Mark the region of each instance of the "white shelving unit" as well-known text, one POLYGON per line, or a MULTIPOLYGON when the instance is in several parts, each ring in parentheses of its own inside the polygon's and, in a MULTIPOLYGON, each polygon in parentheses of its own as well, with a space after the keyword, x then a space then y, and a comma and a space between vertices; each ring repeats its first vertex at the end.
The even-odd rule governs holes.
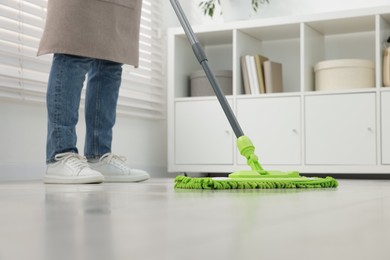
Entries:
MULTIPOLYGON (((215 70, 229 69, 233 71, 233 94, 227 97, 245 133, 254 142, 260 162, 266 169, 297 170, 303 173, 390 173, 390 88, 382 85, 383 42, 390 36, 390 5, 383 7, 297 17, 272 18, 235 22, 219 25, 193 27, 207 54, 211 67, 215 70), (371 88, 333 91, 315 91, 313 66, 318 62, 330 59, 348 59, 346 58, 369 59, 375 63, 376 84, 371 88), (250 95, 244 94, 240 64, 240 57, 248 54, 260 54, 283 64, 284 93, 250 95)), ((189 97, 189 74, 201 69, 181 28, 171 28, 169 32, 168 49, 169 53, 168 68, 168 172, 230 172, 245 168, 246 163, 236 149, 235 137, 215 97, 189 97)))

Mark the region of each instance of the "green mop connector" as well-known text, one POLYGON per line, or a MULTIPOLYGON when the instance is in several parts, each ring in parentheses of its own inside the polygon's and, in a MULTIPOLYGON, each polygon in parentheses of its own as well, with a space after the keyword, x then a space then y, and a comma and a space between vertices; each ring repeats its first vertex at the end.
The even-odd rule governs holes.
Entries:
POLYGON ((251 140, 246 136, 242 136, 237 139, 237 146, 240 153, 242 155, 247 159, 247 164, 250 166, 251 170, 243 170, 239 171, 229 174, 229 178, 249 178, 280 177, 300 177, 299 172, 294 171, 292 172, 268 171, 264 170, 261 166, 255 153, 255 148, 251 140))
POLYGON ((248 170, 238 171, 230 174, 229 177, 232 178, 255 178, 260 176, 258 175, 268 175, 269 173, 262 168, 255 153, 255 148, 251 140, 246 136, 242 136, 237 139, 237 146, 240 153, 242 155, 247 159, 247 164, 250 166, 251 170, 247 171, 248 170))
POLYGON ((255 148, 251 140, 246 136, 242 136, 237 139, 237 146, 240 152, 240 154, 244 156, 247 160, 248 165, 251 167, 252 171, 260 172, 258 173, 260 174, 267 174, 267 172, 263 169, 258 161, 258 157, 257 156, 254 152, 255 152, 255 148))

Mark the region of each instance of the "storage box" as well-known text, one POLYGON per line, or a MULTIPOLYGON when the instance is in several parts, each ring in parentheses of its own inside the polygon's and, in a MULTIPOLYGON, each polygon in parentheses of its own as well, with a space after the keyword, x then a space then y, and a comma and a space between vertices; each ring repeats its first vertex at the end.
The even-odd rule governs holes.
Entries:
POLYGON ((375 75, 374 64, 371 60, 355 59, 341 59, 337 60, 328 60, 317 63, 314 68, 315 74, 315 90, 336 90, 340 89, 363 88, 370 88, 375 86, 375 75))
MULTIPOLYGON (((215 94, 204 71, 197 71, 192 73, 190 77, 191 81, 190 88, 190 96, 194 97, 199 96, 211 96, 215 95, 215 94)), ((221 70, 219 71, 215 71, 214 74, 220 87, 222 91, 225 95, 232 95, 232 70, 221 70)))

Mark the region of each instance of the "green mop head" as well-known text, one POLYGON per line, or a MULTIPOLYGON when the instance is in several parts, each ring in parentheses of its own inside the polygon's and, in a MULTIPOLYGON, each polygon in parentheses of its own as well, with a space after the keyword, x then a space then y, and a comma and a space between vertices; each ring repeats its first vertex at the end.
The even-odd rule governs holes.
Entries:
POLYGON ((175 188, 182 189, 206 189, 211 190, 234 189, 287 189, 310 188, 336 188, 338 185, 337 181, 332 177, 320 178, 316 177, 312 178, 301 176, 297 178, 274 178, 246 179, 218 178, 193 178, 182 176, 177 176, 175 179, 175 188))
POLYGON ((193 178, 182 176, 177 176, 175 179, 175 188, 182 189, 214 189, 218 190, 223 189, 285 189, 308 188, 335 188, 338 186, 338 182, 332 177, 321 178, 317 177, 306 177, 302 176, 296 171, 289 172, 271 171, 264 170, 259 163, 257 157, 254 153, 255 148, 249 138, 244 135, 237 139, 237 145, 241 154, 247 158, 248 164, 252 170, 240 171, 229 174, 229 178, 193 178))

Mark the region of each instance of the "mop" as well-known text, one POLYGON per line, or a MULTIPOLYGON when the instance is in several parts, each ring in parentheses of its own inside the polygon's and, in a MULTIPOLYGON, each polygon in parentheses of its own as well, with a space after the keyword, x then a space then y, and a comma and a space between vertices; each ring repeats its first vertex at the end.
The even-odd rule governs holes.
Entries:
POLYGON ((323 178, 317 177, 309 177, 301 176, 299 172, 295 171, 288 172, 274 171, 267 171, 262 168, 255 153, 255 148, 250 139, 246 136, 241 128, 209 65, 207 57, 179 3, 178 0, 170 0, 172 6, 181 24, 196 57, 203 69, 226 116, 237 138, 237 146, 239 151, 246 159, 251 170, 243 170, 231 173, 227 178, 216 177, 214 178, 193 178, 185 176, 177 176, 175 179, 175 188, 180 189, 270 189, 279 188, 283 189, 290 188, 334 188, 338 186, 338 182, 334 178, 330 177, 323 178))

